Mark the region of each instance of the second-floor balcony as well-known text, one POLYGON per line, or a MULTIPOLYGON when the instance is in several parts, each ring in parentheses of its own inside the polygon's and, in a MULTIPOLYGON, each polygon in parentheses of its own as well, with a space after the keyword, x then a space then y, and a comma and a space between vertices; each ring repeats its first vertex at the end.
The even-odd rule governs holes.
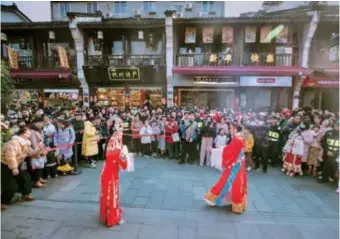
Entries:
POLYGON ((177 58, 177 66, 193 67, 198 66, 216 66, 220 67, 229 66, 296 66, 298 63, 297 59, 297 55, 293 54, 280 54, 260 52, 261 53, 253 52, 244 52, 241 56, 237 56, 237 60, 235 54, 229 53, 216 53, 186 54, 179 54, 177 58))
POLYGON ((118 66, 150 66, 165 65, 164 55, 92 55, 87 57, 87 65, 97 65, 118 66))
MULTIPOLYGON (((35 56, 37 57, 29 56, 19 56, 19 69, 58 69, 62 68, 60 65, 59 57, 57 55, 53 56, 35 56)), ((76 58, 71 56, 71 58, 69 55, 69 64, 71 69, 76 68, 76 58)))

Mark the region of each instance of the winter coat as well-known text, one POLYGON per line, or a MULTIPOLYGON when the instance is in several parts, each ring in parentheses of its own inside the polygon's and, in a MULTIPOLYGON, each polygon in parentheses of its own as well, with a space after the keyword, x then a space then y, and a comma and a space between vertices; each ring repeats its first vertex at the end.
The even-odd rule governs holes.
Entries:
POLYGON ((2 163, 8 166, 10 170, 17 169, 18 169, 20 164, 28 157, 36 157, 40 154, 40 149, 36 150, 31 149, 31 144, 29 140, 25 140, 25 139, 19 136, 13 136, 13 138, 3 146, 2 152, 1 155, 1 163, 2 163))
MULTIPOLYGON (((54 136, 54 144, 56 147, 59 146, 72 144, 75 142, 75 138, 76 139, 74 130, 72 126, 70 126, 63 129, 58 129, 55 135, 54 136)), ((70 147, 64 147, 59 149, 59 156, 63 156, 66 159, 72 158, 73 154, 72 146, 70 147)))
MULTIPOLYGON (((42 131, 36 130, 31 130, 30 140, 32 149, 34 150, 38 150, 40 145, 43 144, 44 144, 44 137, 42 131)), ((46 155, 42 154, 37 157, 32 157, 30 163, 33 170, 36 169, 40 169, 44 168, 44 166, 47 160, 46 157, 46 155)))
POLYGON ((149 125, 148 127, 143 126, 140 131, 141 138, 141 142, 142 144, 146 144, 151 143, 151 135, 153 132, 152 133, 152 129, 149 125))
POLYGON ((142 129, 143 123, 140 121, 132 121, 131 125, 132 137, 132 138, 136 139, 140 139, 140 134, 139 134, 141 127, 142 129))
POLYGON ((302 162, 307 162, 308 155, 309 153, 309 148, 312 143, 313 143, 314 135, 315 135, 314 131, 310 130, 306 130, 302 132, 301 135, 303 137, 304 147, 304 153, 302 157, 302 162))
POLYGON ((82 155, 86 157, 89 156, 93 156, 98 154, 98 140, 97 131, 95 127, 90 121, 86 121, 84 124, 84 129, 82 145, 82 155))
POLYGON ((175 133, 178 133, 179 128, 178 127, 177 123, 173 120, 169 120, 171 121, 166 121, 165 126, 164 124, 165 130, 165 139, 166 143, 171 144, 173 144, 174 143, 173 138, 173 136, 171 136, 175 133))

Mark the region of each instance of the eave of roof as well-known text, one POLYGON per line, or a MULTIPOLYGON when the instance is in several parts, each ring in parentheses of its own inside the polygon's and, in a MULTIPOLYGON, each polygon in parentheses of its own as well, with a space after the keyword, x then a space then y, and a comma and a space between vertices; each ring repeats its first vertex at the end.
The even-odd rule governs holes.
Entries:
POLYGON ((13 5, 5 5, 1 4, 1 11, 9 11, 14 12, 20 15, 28 22, 32 22, 32 20, 25 14, 19 9, 15 3, 11 4, 13 5))
POLYGON ((293 17, 295 18, 284 16, 286 17, 276 16, 266 16, 244 17, 219 17, 197 18, 182 18, 174 19, 174 24, 183 24, 192 23, 196 24, 207 23, 222 23, 220 24, 227 23, 262 23, 275 22, 280 23, 280 22, 284 23, 293 22, 305 22, 309 20, 311 18, 306 15, 307 16, 303 16, 293 17))
POLYGON ((69 22, 67 21, 53 21, 51 22, 33 22, 13 23, 1 23, 1 29, 4 30, 14 30, 33 29, 48 29, 65 28, 69 28, 69 22))
POLYGON ((83 29, 88 28, 137 28, 135 27, 142 28, 147 28, 164 27, 165 23, 165 19, 163 18, 106 18, 99 22, 82 22, 78 23, 78 26, 83 29))

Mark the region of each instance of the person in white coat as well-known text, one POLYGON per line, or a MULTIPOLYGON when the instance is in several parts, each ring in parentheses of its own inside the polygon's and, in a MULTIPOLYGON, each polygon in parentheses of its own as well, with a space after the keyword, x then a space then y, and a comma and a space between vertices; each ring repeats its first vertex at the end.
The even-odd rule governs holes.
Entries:
POLYGON ((145 120, 143 125, 140 131, 141 140, 141 144, 142 152, 143 156, 149 157, 150 156, 151 144, 151 140, 152 134, 153 132, 148 120, 145 120))

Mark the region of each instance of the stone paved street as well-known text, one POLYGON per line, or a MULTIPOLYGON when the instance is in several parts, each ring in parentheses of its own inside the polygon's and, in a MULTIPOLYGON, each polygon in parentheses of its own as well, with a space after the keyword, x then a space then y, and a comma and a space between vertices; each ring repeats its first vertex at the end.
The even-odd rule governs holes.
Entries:
POLYGON ((98 164, 98 169, 84 168, 81 175, 64 177, 50 180, 47 189, 33 190, 37 200, 33 202, 13 205, 1 216, 1 235, 3 239, 22 238, 77 239, 104 238, 129 239, 189 239, 262 238, 267 239, 296 238, 301 239, 338 238, 339 233, 338 222, 338 196, 335 192, 335 185, 319 185, 312 179, 308 177, 289 178, 281 174, 278 169, 270 169, 268 175, 252 172, 248 178, 249 192, 247 212, 242 215, 234 215, 226 208, 212 208, 205 205, 202 199, 203 195, 215 182, 220 173, 212 168, 201 168, 195 165, 178 165, 173 161, 145 159, 136 159, 136 171, 132 173, 121 173, 121 198, 126 224, 109 229, 99 223, 98 211, 99 187, 100 172, 102 164, 98 164))

